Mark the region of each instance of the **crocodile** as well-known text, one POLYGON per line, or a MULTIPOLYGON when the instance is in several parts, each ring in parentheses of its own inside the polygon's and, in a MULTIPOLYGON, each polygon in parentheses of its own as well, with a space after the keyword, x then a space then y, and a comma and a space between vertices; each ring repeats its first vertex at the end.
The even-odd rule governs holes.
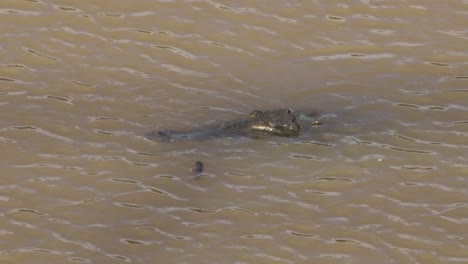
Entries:
POLYGON ((240 119, 226 122, 216 125, 212 125, 188 132, 179 132, 168 130, 160 130, 152 131, 146 135, 150 138, 157 138, 172 141, 180 139, 202 139, 220 137, 234 137, 238 136, 258 139, 272 136, 287 137, 298 137, 304 125, 321 125, 320 121, 311 121, 312 115, 305 114, 288 109, 276 109, 265 111, 255 110, 251 112, 247 118, 240 119), (303 122, 307 120, 311 122, 303 122))

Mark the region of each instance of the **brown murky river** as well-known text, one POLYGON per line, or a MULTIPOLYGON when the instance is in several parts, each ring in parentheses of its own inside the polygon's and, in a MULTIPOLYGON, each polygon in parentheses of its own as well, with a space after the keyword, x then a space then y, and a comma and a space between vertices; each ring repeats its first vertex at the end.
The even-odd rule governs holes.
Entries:
POLYGON ((124 1, 1 0, 0 7, 0 156, 0 263, 349 263, 468 263, 468 0, 230 1, 124 1), (254 109, 264 110, 288 107, 302 111, 318 113, 324 125, 297 137, 256 139, 231 137, 169 142, 149 140, 144 134, 157 129, 190 130, 223 121, 245 117, 254 109), (204 163, 203 175, 196 179, 191 170, 197 159, 204 163))

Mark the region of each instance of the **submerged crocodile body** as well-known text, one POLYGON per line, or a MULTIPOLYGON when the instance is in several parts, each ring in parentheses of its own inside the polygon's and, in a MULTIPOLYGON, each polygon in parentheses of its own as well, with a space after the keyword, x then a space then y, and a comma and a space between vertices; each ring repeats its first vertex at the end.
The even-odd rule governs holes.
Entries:
POLYGON ((311 121, 312 116, 295 112, 290 109, 275 109, 277 110, 263 111, 255 110, 251 112, 248 118, 230 121, 213 126, 209 126, 189 132, 178 132, 167 130, 152 131, 147 135, 151 138, 157 138, 171 141, 181 139, 202 139, 220 137, 233 137, 237 136, 255 138, 264 138, 272 136, 287 137, 295 137, 300 134, 303 125, 320 125, 320 121, 311 121))

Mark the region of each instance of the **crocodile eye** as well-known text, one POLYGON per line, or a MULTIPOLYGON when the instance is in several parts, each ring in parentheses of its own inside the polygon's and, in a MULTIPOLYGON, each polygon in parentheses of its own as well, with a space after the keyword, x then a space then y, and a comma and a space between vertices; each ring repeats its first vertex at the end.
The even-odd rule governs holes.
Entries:
POLYGON ((258 116, 264 112, 257 110, 255 110, 251 112, 249 116, 252 118, 254 118, 258 116))

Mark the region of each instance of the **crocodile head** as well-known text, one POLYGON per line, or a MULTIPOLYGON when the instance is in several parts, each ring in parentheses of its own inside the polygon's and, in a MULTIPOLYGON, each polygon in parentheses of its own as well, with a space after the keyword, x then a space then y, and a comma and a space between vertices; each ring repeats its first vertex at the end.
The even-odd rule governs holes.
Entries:
POLYGON ((296 121, 296 117, 294 113, 289 109, 279 109, 275 110, 269 111, 264 111, 254 110, 250 115, 250 120, 248 125, 248 129, 254 132, 262 132, 266 134, 270 134, 279 136, 284 137, 291 137, 298 136, 300 131, 300 126, 296 121))

